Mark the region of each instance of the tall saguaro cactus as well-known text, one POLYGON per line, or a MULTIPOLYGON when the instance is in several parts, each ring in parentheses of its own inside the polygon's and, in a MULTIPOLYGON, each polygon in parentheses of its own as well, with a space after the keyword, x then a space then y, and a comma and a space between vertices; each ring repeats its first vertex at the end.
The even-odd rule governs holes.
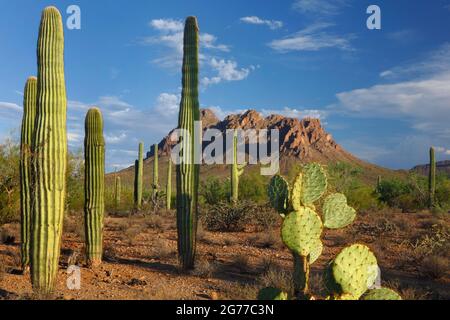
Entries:
POLYGON ((140 144, 139 142, 138 160, 135 161, 135 172, 134 193, 134 197, 135 209, 138 210, 141 208, 142 203, 143 181, 143 151, 144 147, 142 141, 140 144))
POLYGON ((435 195, 436 179, 435 181, 436 171, 435 152, 433 147, 431 147, 430 150, 429 179, 429 208, 431 209, 435 207, 435 195))
POLYGON ((235 129, 233 140, 233 163, 231 167, 231 198, 232 202, 236 203, 238 201, 239 195, 239 177, 243 174, 244 170, 245 164, 238 164, 238 141, 237 132, 235 129))
POLYGON ((183 155, 181 163, 176 166, 177 196, 177 216, 178 246, 179 260, 184 270, 192 269, 194 265, 196 246, 197 219, 198 203, 199 165, 194 163, 194 159, 197 151, 196 147, 194 129, 195 121, 199 121, 200 117, 198 95, 198 73, 199 69, 198 56, 199 31, 196 17, 188 17, 185 22, 183 47, 184 53, 182 71, 182 95, 179 114, 178 129, 182 129, 190 135, 182 137, 182 145, 183 155))
POLYGON ((116 209, 120 206, 121 198, 121 180, 120 176, 116 176, 115 179, 115 186, 114 197, 114 201, 116 209))
POLYGON ((103 238, 104 198, 104 186, 105 164, 105 143, 103 135, 103 123, 101 111, 97 108, 91 108, 87 113, 85 121, 85 139, 84 143, 85 153, 85 205, 84 207, 85 215, 86 258, 89 265, 94 266, 100 265, 102 258, 103 238))
POLYGON ((158 144, 155 144, 154 147, 154 155, 153 170, 153 174, 152 193, 152 198, 155 202, 157 199, 159 189, 158 168, 158 144))
POLYGON ((54 7, 46 7, 42 13, 37 48, 38 67, 37 106, 34 140, 32 146, 35 158, 32 169, 34 194, 33 199, 31 251, 31 276, 33 287, 38 293, 49 293, 54 289, 57 272, 63 224, 64 209, 66 192, 67 142, 66 121, 67 103, 64 74, 64 40, 62 18, 60 12, 54 7))
POLYGON ((172 161, 169 154, 168 164, 167 175, 166 194, 166 208, 167 210, 171 210, 171 206, 172 188, 172 161))
POLYGON ((35 124, 36 112, 37 82, 37 77, 29 77, 26 83, 24 91, 23 114, 21 132, 20 174, 21 220, 21 259, 22 269, 24 270, 29 266, 30 260, 30 248, 31 214, 31 172, 32 150, 31 148, 35 124))

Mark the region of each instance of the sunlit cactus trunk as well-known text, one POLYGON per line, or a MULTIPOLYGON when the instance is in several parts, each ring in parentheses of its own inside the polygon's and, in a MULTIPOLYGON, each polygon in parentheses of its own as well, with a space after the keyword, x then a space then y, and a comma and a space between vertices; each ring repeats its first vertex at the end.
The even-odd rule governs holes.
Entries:
POLYGON ((143 151, 144 147, 142 141, 139 145, 138 160, 135 161, 135 171, 134 192, 134 201, 135 209, 140 211, 142 203, 143 181, 143 151))
POLYGON ((116 176, 115 179, 115 186, 114 197, 114 201, 116 209, 116 211, 119 207, 121 202, 121 180, 120 176, 116 176))
POLYGON ((37 81, 37 77, 29 77, 26 83, 24 91, 23 114, 21 131, 20 160, 20 184, 21 216, 21 264, 23 270, 27 269, 30 263, 30 244, 31 222, 31 195, 33 191, 31 189, 31 177, 32 145, 36 114, 37 81))
POLYGON ((103 123, 101 111, 97 108, 91 108, 86 115, 85 124, 85 139, 84 143, 85 153, 85 207, 84 205, 85 218, 86 259, 89 266, 96 266, 101 264, 103 248, 103 229, 104 207, 105 203, 104 198, 105 153, 105 143, 103 135, 103 123))
POLYGON ((182 71, 182 94, 179 114, 178 129, 183 129, 191 135, 188 137, 182 137, 182 149, 183 155, 181 163, 176 165, 177 199, 177 216, 178 246, 179 260, 184 270, 192 269, 194 265, 196 246, 196 238, 198 203, 199 165, 194 163, 195 154, 197 152, 195 143, 194 122, 199 121, 200 117, 198 95, 198 52, 199 32, 196 17, 187 17, 184 32, 184 51, 182 71))
POLYGON ((64 40, 62 19, 58 10, 54 7, 47 7, 42 14, 37 48, 38 68, 37 108, 33 146, 34 157, 33 174, 33 186, 34 192, 32 218, 31 259, 31 277, 34 290, 40 293, 49 293, 54 289, 57 274, 63 223, 66 189, 67 152, 66 111, 67 105, 64 72, 64 40))
POLYGON ((169 154, 168 164, 167 175, 166 194, 166 208, 167 210, 171 210, 171 206, 172 188, 172 161, 169 154))
POLYGON ((154 147, 154 153, 153 170, 153 174, 152 193, 152 198, 155 203, 157 200, 159 189, 158 169, 158 144, 155 144, 154 147))
POLYGON ((245 164, 238 164, 238 141, 237 132, 235 129, 233 140, 233 163, 231 167, 231 201, 235 203, 238 201, 239 195, 239 177, 243 174, 244 170, 245 164))
POLYGON ((436 169, 435 152, 433 147, 431 147, 430 150, 429 179, 429 208, 431 209, 435 207, 435 198, 436 178, 435 180, 436 173, 436 169))

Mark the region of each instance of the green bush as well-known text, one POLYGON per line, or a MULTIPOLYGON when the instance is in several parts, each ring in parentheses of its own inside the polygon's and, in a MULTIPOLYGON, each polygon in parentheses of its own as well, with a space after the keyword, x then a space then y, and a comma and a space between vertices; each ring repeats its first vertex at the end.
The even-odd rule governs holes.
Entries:
POLYGON ((19 166, 20 148, 18 144, 9 139, 7 139, 4 143, 0 145, 0 225, 15 221, 19 221, 20 217, 20 203, 19 166))
POLYGON ((373 188, 366 186, 361 186, 354 189, 350 190, 345 193, 346 194, 349 205, 356 209, 358 211, 366 211, 377 210, 380 208, 381 204, 378 198, 376 193, 374 192, 373 188))
POLYGON ((221 202, 227 201, 229 198, 230 188, 229 183, 225 182, 218 178, 214 177, 208 177, 206 181, 202 182, 200 186, 200 198, 201 196, 200 202, 209 205, 215 205, 221 202))
POLYGON ((259 171, 255 172, 251 172, 241 177, 239 184, 239 199, 244 200, 249 200, 253 201, 257 203, 264 203, 268 201, 267 194, 267 186, 268 184, 267 177, 261 175, 259 171))

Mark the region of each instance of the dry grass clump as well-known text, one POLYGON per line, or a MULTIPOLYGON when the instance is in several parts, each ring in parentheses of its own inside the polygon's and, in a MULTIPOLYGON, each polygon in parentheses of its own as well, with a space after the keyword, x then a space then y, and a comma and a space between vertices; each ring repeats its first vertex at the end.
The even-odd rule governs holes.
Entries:
POLYGON ((450 262, 448 258, 442 256, 436 255, 432 255, 424 258, 420 265, 419 270, 422 275, 432 279, 439 279, 445 276, 445 274, 449 271, 450 267, 450 262))
POLYGON ((152 258, 162 260, 176 256, 176 252, 169 244, 167 240, 161 239, 157 239, 152 245, 152 258))

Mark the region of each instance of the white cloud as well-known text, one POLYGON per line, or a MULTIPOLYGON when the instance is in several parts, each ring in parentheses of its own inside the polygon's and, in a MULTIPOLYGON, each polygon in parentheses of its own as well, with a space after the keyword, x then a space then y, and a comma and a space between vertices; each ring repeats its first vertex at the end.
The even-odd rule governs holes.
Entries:
POLYGON ((240 21, 249 24, 261 25, 265 25, 269 27, 269 28, 273 30, 281 28, 283 26, 283 22, 282 21, 274 20, 268 20, 262 19, 256 16, 248 16, 240 18, 240 21))
POLYGON ((15 120, 20 118, 22 114, 22 107, 14 103, 0 101, 0 118, 5 119, 11 119, 15 120))
POLYGON ((105 139, 106 143, 111 144, 115 144, 119 143, 123 141, 127 138, 127 134, 123 132, 119 134, 107 134, 105 135, 105 139))
POLYGON ((316 51, 329 48, 336 48, 342 50, 353 50, 349 40, 353 36, 340 36, 327 32, 326 29, 330 28, 333 24, 320 22, 322 23, 316 23, 306 28, 284 38, 274 40, 268 44, 273 49, 280 52, 299 51, 316 51))
POLYGON ((330 15, 334 15, 340 13, 342 7, 348 5, 348 0, 296 0, 293 5, 294 9, 304 14, 330 15))
POLYGON ((251 69, 255 69, 254 65, 248 68, 238 68, 237 61, 230 60, 211 58, 209 64, 216 73, 216 75, 212 77, 204 77, 201 81, 202 85, 206 87, 213 84, 217 84, 223 81, 239 81, 244 79, 248 77, 250 73, 251 69))
POLYGON ((178 113, 179 109, 180 99, 180 95, 166 93, 162 93, 158 96, 157 101, 157 103, 155 108, 158 113, 163 116, 168 117, 172 117, 176 115, 178 113))
POLYGON ((277 114, 292 118, 296 118, 301 119, 309 117, 311 118, 315 118, 323 120, 327 117, 327 113, 325 110, 315 109, 298 109, 294 108, 284 107, 284 108, 280 110, 274 109, 262 109, 262 113, 264 116, 268 116, 272 114, 277 114))
POLYGON ((166 32, 178 32, 183 31, 184 28, 183 23, 181 20, 167 19, 154 19, 149 23, 152 28, 166 32))

